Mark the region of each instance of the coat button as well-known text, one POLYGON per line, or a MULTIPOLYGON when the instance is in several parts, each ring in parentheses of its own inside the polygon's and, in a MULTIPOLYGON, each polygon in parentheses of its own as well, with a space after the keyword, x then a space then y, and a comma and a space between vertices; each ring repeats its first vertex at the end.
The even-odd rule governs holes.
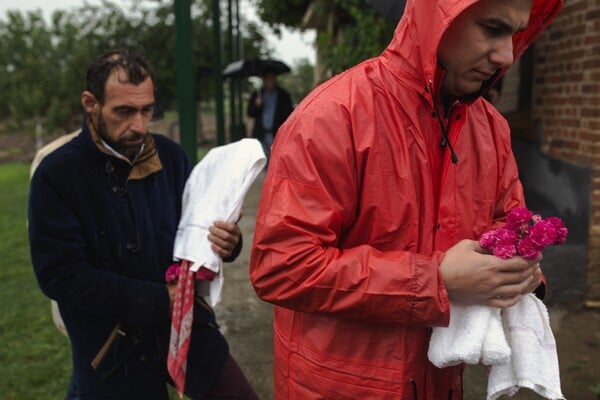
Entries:
POLYGON ((111 162, 112 161, 107 161, 105 165, 105 172, 109 174, 113 172, 114 171, 114 167, 111 162))
POLYGON ((137 243, 133 242, 130 242, 126 244, 126 249, 132 253, 136 253, 139 251, 139 247, 138 247, 137 243))
POLYGON ((127 189, 123 187, 121 187, 117 185, 116 185, 112 187, 112 189, 113 193, 121 195, 125 195, 127 193, 127 189))

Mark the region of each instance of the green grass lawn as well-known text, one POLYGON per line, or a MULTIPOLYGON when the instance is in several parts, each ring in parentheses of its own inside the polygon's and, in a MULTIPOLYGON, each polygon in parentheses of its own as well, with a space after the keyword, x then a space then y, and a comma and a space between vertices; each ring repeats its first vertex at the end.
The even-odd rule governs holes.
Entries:
MULTIPOLYGON (((5 164, 0 166, 0 283, 0 400, 54 400, 64 399, 70 378, 71 371, 70 348, 68 338, 60 333, 52 322, 49 299, 45 297, 38 287, 31 264, 26 225, 27 206, 29 186, 29 164, 5 164)), ((171 389, 171 399, 177 399, 176 393, 171 389)))
POLYGON ((42 294, 36 282, 30 260, 26 223, 29 171, 29 164, 9 164, 0 166, 0 248, 1 259, 0 278, 0 400, 64 399, 70 375, 71 364, 68 339, 57 331, 51 319, 49 300, 42 294))

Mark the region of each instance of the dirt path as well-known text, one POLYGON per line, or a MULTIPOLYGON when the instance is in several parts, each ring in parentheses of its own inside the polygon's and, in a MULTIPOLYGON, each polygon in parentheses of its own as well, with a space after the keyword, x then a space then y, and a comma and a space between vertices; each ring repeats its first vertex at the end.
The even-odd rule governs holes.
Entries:
POLYGON ((256 210, 260 196, 260 192, 264 175, 262 172, 259 177, 246 196, 244 207, 244 216, 239 224, 243 233, 244 247, 236 262, 227 265, 224 271, 225 279, 222 301, 215 309, 221 329, 227 338, 230 346, 231 353, 238 362, 254 388, 261 400, 268 400, 273 398, 273 389, 272 316, 272 306, 264 302, 257 297, 248 278, 248 267, 256 217, 256 210))

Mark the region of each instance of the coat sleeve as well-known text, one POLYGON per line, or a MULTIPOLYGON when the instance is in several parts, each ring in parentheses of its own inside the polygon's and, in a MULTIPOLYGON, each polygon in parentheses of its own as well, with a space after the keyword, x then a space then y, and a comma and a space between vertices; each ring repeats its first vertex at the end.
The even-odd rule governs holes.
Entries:
POLYGON ((283 122, 293 111, 293 103, 290 95, 288 91, 281 89, 282 97, 282 112, 283 122))
POLYGON ((111 271, 94 268, 89 262, 79 220, 68 205, 66 188, 70 183, 50 172, 42 165, 33 176, 30 191, 28 217, 30 248, 35 274, 39 285, 44 294, 58 302, 104 319, 119 321, 127 325, 136 326, 152 325, 166 322, 169 318, 169 298, 165 285, 154 282, 131 278, 111 271))
POLYGON ((262 107, 258 107, 256 104, 256 99, 258 95, 258 91, 254 91, 251 95, 251 96, 248 103, 247 110, 247 116, 251 118, 256 118, 260 116, 262 112, 262 107))
POLYGON ((419 326, 447 325, 449 318, 449 306, 446 292, 439 273, 439 265, 444 254, 438 252, 428 255, 397 249, 383 251, 371 245, 367 240, 351 247, 344 243, 357 216, 360 190, 378 190, 374 187, 361 188, 360 175, 370 173, 360 170, 348 132, 352 130, 351 123, 341 109, 314 111, 303 110, 285 124, 282 129, 285 133, 276 139, 273 150, 274 156, 265 181, 258 211, 253 248, 250 263, 250 277, 257 293, 262 299, 279 306, 304 312, 329 314, 336 317, 419 326), (312 115, 312 119, 299 119, 300 114, 312 115))

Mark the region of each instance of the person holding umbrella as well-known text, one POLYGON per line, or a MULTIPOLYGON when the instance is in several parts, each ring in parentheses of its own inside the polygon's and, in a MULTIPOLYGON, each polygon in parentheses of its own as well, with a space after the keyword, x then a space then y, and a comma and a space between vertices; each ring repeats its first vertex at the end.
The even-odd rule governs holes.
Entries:
POLYGON ((282 125, 293 110, 293 106, 289 92, 288 92, 277 84, 277 74, 266 69, 262 76, 263 87, 259 90, 253 92, 250 98, 247 109, 247 115, 255 120, 252 131, 252 136, 261 142, 268 161, 270 157, 270 150, 278 129, 282 125))

